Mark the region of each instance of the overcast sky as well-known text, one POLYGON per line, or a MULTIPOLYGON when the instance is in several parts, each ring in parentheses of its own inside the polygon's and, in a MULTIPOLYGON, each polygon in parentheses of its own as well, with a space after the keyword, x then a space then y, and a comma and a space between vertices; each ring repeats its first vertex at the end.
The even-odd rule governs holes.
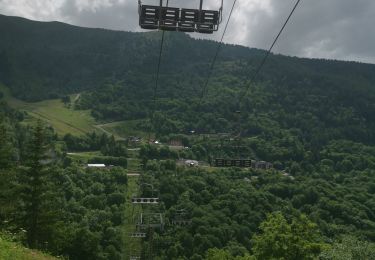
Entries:
MULTIPOLYGON (((352 60, 375 63, 375 0, 302 0, 300 5, 274 50, 275 52, 294 56, 328 58, 346 60, 352 60)), ((0 0, 0 14, 19 16, 35 20, 46 21, 59 21, 81 26, 131 31, 141 31, 138 27, 138 19, 137 0, 0 0)), ((268 49, 274 38, 297 0, 237 0, 237 4, 225 38, 225 42, 239 44, 257 48, 268 49)), ((198 0, 170 0, 171 5, 187 7, 198 6, 198 0)), ((206 8, 212 8, 218 7, 221 0, 206 0, 206 8)), ((224 22, 234 0, 224 0, 224 7, 225 11, 224 22)), ((221 33, 219 32, 209 38, 215 39, 220 38, 221 33)), ((154 3, 158 0, 143 0, 147 3, 154 3)))

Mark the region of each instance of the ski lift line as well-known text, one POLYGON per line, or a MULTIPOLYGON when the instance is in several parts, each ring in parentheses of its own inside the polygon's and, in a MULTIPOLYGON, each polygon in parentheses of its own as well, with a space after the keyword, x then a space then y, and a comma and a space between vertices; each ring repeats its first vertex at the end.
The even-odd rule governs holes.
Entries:
POLYGON ((201 94, 200 103, 201 103, 207 91, 208 85, 212 75, 214 68, 214 66, 216 62, 222 46, 223 40, 227 31, 228 26, 233 13, 233 11, 237 2, 237 0, 234 0, 232 7, 230 11, 228 19, 224 28, 223 34, 222 34, 220 42, 218 44, 215 55, 210 66, 210 69, 201 94))
POLYGON ((249 84, 248 82, 246 90, 243 96, 241 94, 239 103, 240 105, 244 97, 245 96, 247 95, 249 90, 251 86, 254 82, 265 64, 271 53, 278 40, 286 27, 291 18, 301 1, 302 0, 297 0, 292 10, 288 16, 281 29, 274 40, 271 46, 264 57, 262 61, 256 70, 254 74, 250 77, 248 77, 246 81, 250 79, 249 84))

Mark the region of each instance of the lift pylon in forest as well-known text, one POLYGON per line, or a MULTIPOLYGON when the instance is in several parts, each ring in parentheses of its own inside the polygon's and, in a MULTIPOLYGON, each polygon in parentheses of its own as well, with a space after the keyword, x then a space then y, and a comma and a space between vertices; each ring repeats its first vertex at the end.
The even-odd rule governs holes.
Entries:
POLYGON ((181 226, 186 226, 191 225, 192 221, 187 217, 187 213, 185 209, 180 209, 182 210, 177 210, 172 220, 171 219, 171 223, 172 225, 181 226))
POLYGON ((133 232, 135 233, 131 233, 130 236, 132 238, 146 238, 147 236, 147 234, 143 232, 133 232))
POLYGON ((150 228, 154 229, 158 229, 163 232, 165 223, 164 222, 164 218, 162 213, 141 213, 140 218, 137 224, 136 225, 138 230, 149 230, 150 228))
POLYGON ((132 203, 135 204, 158 204, 159 202, 159 198, 141 198, 133 197, 132 199, 132 203))
POLYGON ((133 204, 159 204, 159 197, 154 195, 154 193, 157 191, 153 188, 155 187, 151 184, 146 183, 142 183, 140 186, 142 187, 149 186, 151 187, 151 193, 149 194, 142 194, 147 196, 137 195, 133 195, 132 200, 131 200, 133 204))

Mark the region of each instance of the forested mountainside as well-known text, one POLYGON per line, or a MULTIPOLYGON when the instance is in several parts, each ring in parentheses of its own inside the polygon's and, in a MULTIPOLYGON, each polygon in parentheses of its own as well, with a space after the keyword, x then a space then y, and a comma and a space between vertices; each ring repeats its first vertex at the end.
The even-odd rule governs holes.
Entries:
MULTIPOLYGON (((107 81, 127 80, 129 82, 138 82, 137 87, 142 86, 146 94, 153 79, 154 68, 157 61, 160 42, 159 34, 151 33, 135 33, 82 28, 55 22, 50 23, 36 22, 14 17, 0 16, 0 32, 2 36, 0 48, 2 54, 1 65, 2 70, 7 72, 2 75, 3 79, 11 86, 14 94, 19 97, 30 100, 43 99, 63 93, 75 92, 85 89, 92 89, 107 81), (41 90, 38 95, 29 90, 41 90)), ((166 60, 173 59, 166 69, 166 73, 173 74, 180 79, 180 73, 198 74, 203 73, 214 52, 215 43, 207 41, 196 41, 184 34, 168 34, 169 45, 166 60)), ((242 57, 247 57, 255 52, 241 47, 228 47, 225 60, 238 59, 242 57)))
MULTIPOLYGON (((375 65, 349 62, 303 59, 276 55, 272 55, 263 70, 256 84, 252 85, 242 108, 238 108, 238 97, 242 95, 247 85, 246 80, 260 62, 264 55, 263 51, 237 46, 224 45, 221 51, 204 99, 200 102, 201 94, 217 44, 211 41, 193 39, 183 33, 167 33, 161 67, 161 77, 157 95, 159 101, 158 110, 165 111, 160 117, 168 117, 158 129, 165 134, 170 131, 184 133, 194 128, 201 133, 214 132, 236 132, 233 113, 237 110, 244 110, 242 117, 245 124, 245 135, 263 132, 261 125, 266 123, 260 115, 268 113, 267 119, 280 128, 298 128, 308 132, 321 133, 321 128, 327 129, 323 135, 334 135, 334 138, 348 137, 353 140, 374 143, 375 87, 375 65), (197 112, 201 119, 196 121, 197 112), (346 129, 335 131, 342 126, 346 129)), ((2 38, 0 45, 0 79, 8 85, 15 96, 29 100, 37 100, 60 96, 69 93, 91 90, 82 95, 80 108, 90 108, 97 119, 106 121, 134 119, 141 119, 148 116, 152 103, 155 74, 160 45, 160 33, 135 33, 81 28, 60 23, 46 23, 29 21, 21 18, 0 16, 0 31, 2 38)))
MULTIPOLYGON (((81 135, 74 134, 58 135, 46 119, 35 121, 34 114, 15 110, 8 105, 9 97, 0 91, 0 235, 54 255, 75 259, 129 259, 134 256, 149 259, 244 259, 375 259, 375 65, 350 62, 304 59, 272 54, 256 81, 249 85, 248 78, 263 58, 265 51, 224 44, 206 92, 201 100, 202 88, 218 43, 194 39, 182 33, 166 33, 155 113, 152 100, 161 37, 160 33, 135 33, 81 28, 60 23, 42 23, 14 17, 0 16, 0 83, 8 87, 14 96, 29 101, 57 98, 53 103, 66 107, 65 116, 86 108, 100 124, 110 122, 124 126, 123 134, 130 139, 116 138, 104 129, 81 135), (214 158, 231 159, 243 158, 271 162, 274 168, 269 169, 213 167, 214 158), (132 205, 132 198, 158 196, 160 203, 151 207, 132 205), (185 159, 197 160, 198 167, 189 167, 184 164, 185 159), (90 168, 88 163, 96 164, 106 163, 106 168, 90 168), (144 138, 149 133, 159 141, 159 145, 144 138), (66 95, 79 92, 73 101, 66 95), (145 215, 152 216, 145 222, 140 222, 145 215), (135 234, 146 234, 134 239, 135 234), (249 86, 248 96, 243 95, 249 86), (160 214, 164 221, 158 223, 160 214)), ((57 113, 53 119, 60 120, 57 113)))
MULTIPOLYGON (((105 82, 124 82, 127 90, 136 90, 136 93, 129 93, 128 98, 148 98, 153 87, 155 69, 158 59, 161 35, 157 33, 136 33, 82 28, 57 22, 37 22, 19 18, 0 15, 0 26, 1 40, 0 44, 2 80, 7 82, 16 96, 29 100, 38 100, 66 93, 77 92, 83 89, 93 89, 105 82)), ((375 83, 375 66, 350 62, 302 59, 272 54, 270 61, 263 71, 261 81, 284 83, 296 85, 302 84, 307 88, 313 88, 315 84, 333 82, 337 85, 348 91, 354 83, 358 89, 368 90, 369 85, 375 83)), ((200 85, 207 75, 209 64, 216 50, 217 43, 205 40, 196 40, 183 33, 167 33, 165 44, 161 73, 161 97, 183 97, 187 94, 195 97, 200 91, 200 85)), ((224 45, 220 54, 213 82, 217 79, 224 85, 230 84, 229 88, 240 87, 244 78, 257 66, 265 51, 230 45, 224 45), (222 81, 227 77, 236 77, 235 81, 222 81)), ((212 90, 219 94, 218 85, 212 90)))
MULTIPOLYGON (((335 141, 320 152, 320 160, 314 160, 307 152, 302 162, 292 162, 290 173, 277 170, 192 168, 177 165, 175 160, 180 155, 166 147, 142 146, 138 157, 143 163, 142 175, 138 177, 127 177, 127 166, 98 169, 87 168, 82 160, 75 160, 66 153, 70 138, 59 139, 52 129, 44 126, 40 121, 32 128, 22 125, 23 115, 0 103, 0 232, 10 239, 22 242, 29 247, 47 251, 51 254, 72 259, 127 259, 131 256, 159 259, 235 259, 239 260, 268 259, 328 259, 375 259, 375 185, 374 172, 375 156, 374 147, 346 141, 335 141), (143 209, 145 214, 162 214, 164 219, 164 229, 157 228, 159 222, 150 219, 157 229, 146 230, 146 239, 132 241, 131 235, 142 211, 130 204, 133 194, 147 197, 155 188, 162 203, 156 207, 143 209), (152 182, 152 190, 136 186, 152 182)), ((204 157, 206 143, 192 146, 193 155, 198 159, 204 157)), ((95 140, 94 135, 76 138, 74 145, 85 140, 95 140)), ((17 251, 5 251, 13 260, 18 255, 17 251)), ((98 159, 92 158, 96 164, 98 159)))

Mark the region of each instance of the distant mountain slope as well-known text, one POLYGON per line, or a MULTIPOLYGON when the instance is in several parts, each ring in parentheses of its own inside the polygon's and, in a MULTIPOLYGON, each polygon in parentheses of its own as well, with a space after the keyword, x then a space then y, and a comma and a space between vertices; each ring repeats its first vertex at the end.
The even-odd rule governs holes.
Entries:
MULTIPOLYGON (((37 100, 54 97, 62 94, 75 92, 85 89, 93 89, 105 82, 110 81, 125 80, 130 88, 141 89, 140 96, 148 96, 153 86, 154 74, 159 52, 160 40, 160 33, 136 33, 82 28, 57 22, 36 22, 21 18, 4 16, 0 15, 0 80, 9 85, 16 96, 28 100, 37 100)), ((193 39, 182 33, 167 33, 162 64, 162 85, 168 85, 170 81, 178 82, 174 88, 162 88, 162 94, 169 97, 184 94, 194 95, 199 92, 199 88, 207 73, 210 62, 216 49, 216 43, 211 41, 193 39)), ((273 55, 264 69, 261 80, 280 82, 281 79, 311 81, 326 75, 332 80, 346 84, 359 81, 365 85, 372 85, 375 81, 375 66, 371 65, 347 62, 301 59, 288 57, 280 55, 273 55)), ((225 45, 221 52, 214 76, 230 75, 242 79, 258 64, 263 55, 263 51, 237 46, 225 45)), ((231 84, 239 85, 240 81, 231 84)))
MULTIPOLYGON (((158 54, 160 36, 156 33, 136 33, 112 31, 100 29, 87 29, 55 22, 36 22, 14 17, 0 16, 0 33, 1 37, 0 46, 1 67, 0 79, 11 86, 14 94, 24 99, 30 100, 45 99, 46 95, 66 93, 83 89, 92 88, 99 85, 107 79, 125 79, 129 74, 138 73, 153 73, 158 54)), ((167 69, 173 69, 175 73, 186 70, 191 66, 206 64, 213 54, 215 43, 207 41, 196 41, 183 34, 169 34, 166 42, 170 47, 165 59, 172 62, 167 69)), ((235 59, 249 53, 248 49, 231 47, 231 51, 227 58, 235 59)))
MULTIPOLYGON (((77 107, 91 110, 94 117, 103 121, 148 119, 151 110, 156 68, 160 46, 160 33, 135 33, 83 28, 55 22, 48 23, 31 21, 14 17, 0 16, 0 80, 9 86, 14 96, 30 101, 40 100, 83 91, 77 107)), ((375 145, 375 65, 350 62, 297 58, 280 55, 271 55, 255 83, 251 85, 242 110, 243 136, 262 135, 265 140, 277 136, 280 129, 288 131, 312 147, 320 147, 331 140, 344 139, 375 145)), ((264 56, 264 51, 231 45, 224 45, 217 62, 205 97, 200 103, 200 94, 218 43, 211 41, 194 39, 185 34, 172 32, 166 34, 161 66, 160 84, 156 96, 161 100, 157 109, 163 112, 156 117, 160 123, 155 130, 163 134, 179 133, 194 129, 200 132, 238 132, 238 121, 233 114, 238 109, 238 98, 247 85, 246 81, 264 56)))

